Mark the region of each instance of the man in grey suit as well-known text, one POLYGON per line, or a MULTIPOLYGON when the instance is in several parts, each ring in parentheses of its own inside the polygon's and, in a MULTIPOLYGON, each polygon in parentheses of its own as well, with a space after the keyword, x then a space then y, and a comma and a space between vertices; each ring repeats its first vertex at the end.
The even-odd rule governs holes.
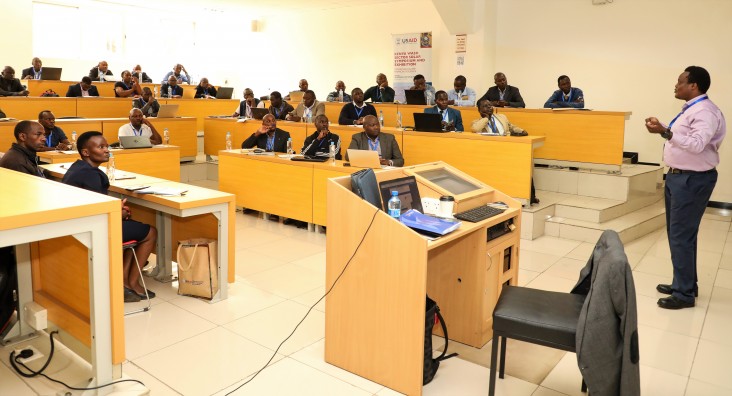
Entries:
POLYGON ((507 79, 504 73, 499 72, 494 75, 495 86, 488 89, 488 90, 476 103, 477 106, 482 101, 486 99, 490 101, 493 107, 503 107, 526 108, 525 103, 517 87, 514 87, 507 84, 507 79))
MULTIPOLYGON (((377 117, 370 115, 364 117, 363 124, 364 131, 353 135, 348 149, 369 150, 378 151, 381 165, 397 166, 400 167, 404 165, 404 160, 398 145, 394 136, 390 134, 380 132, 380 125, 377 117)), ((349 160, 347 154, 345 159, 349 160)))

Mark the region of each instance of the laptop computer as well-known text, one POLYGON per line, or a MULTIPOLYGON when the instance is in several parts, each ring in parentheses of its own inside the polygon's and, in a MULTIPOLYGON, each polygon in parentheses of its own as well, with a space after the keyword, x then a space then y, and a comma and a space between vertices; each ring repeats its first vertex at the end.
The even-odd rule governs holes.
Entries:
POLYGON ((444 132, 442 129, 442 117, 440 114, 426 113, 413 113, 415 128, 416 131, 429 132, 444 132))
POLYGON ((220 87, 217 91, 216 95, 216 99, 231 99, 232 97, 234 88, 232 87, 220 87))
POLYGON ((122 148, 127 149, 152 148, 152 145, 148 137, 140 136, 119 136, 119 141, 122 148))
POLYGON ((305 92, 297 90, 299 91, 292 91, 289 93, 290 101, 297 102, 301 102, 303 99, 304 93, 305 92))
POLYGON ((50 67, 44 67, 42 68, 41 79, 44 80, 60 80, 61 78, 62 68, 50 67))
POLYGON ((157 116, 157 118, 176 118, 179 107, 179 104, 160 104, 160 107, 157 116))
POLYGON ((347 153, 349 162, 352 167, 371 168, 381 168, 381 164, 379 158, 378 151, 367 150, 349 149, 348 148, 347 153))
POLYGON ((252 116, 252 118, 258 120, 262 120, 265 115, 269 114, 269 110, 265 108, 251 108, 252 116))
POLYGON ((407 104, 414 105, 426 105, 425 91, 421 90, 405 90, 405 95, 407 104))

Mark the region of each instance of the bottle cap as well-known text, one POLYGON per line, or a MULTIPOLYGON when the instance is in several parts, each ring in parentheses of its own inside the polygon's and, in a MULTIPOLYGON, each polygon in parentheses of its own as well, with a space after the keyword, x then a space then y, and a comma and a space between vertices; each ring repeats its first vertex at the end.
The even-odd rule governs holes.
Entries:
POLYGON ((391 195, 394 196, 398 196, 398 191, 391 191, 391 195))
POLYGON ((441 196, 440 201, 454 201, 454 197, 452 196, 441 196))

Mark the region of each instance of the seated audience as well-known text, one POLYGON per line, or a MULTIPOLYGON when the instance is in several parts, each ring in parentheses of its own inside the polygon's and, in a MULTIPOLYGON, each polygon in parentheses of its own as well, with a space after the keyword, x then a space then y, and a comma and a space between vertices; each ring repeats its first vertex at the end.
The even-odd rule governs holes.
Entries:
POLYGON ((293 106, 284 101, 281 95, 278 91, 273 91, 270 96, 270 105, 269 110, 270 114, 273 114, 276 119, 281 120, 285 120, 290 112, 294 111, 293 106))
MULTIPOLYGON (((125 204, 127 199, 122 199, 122 241, 137 241, 137 245, 134 249, 137 263, 133 259, 133 253, 127 249, 123 252, 123 272, 124 302, 137 302, 146 297, 145 290, 140 284, 140 270, 136 266, 144 266, 153 250, 156 244, 157 232, 156 228, 149 225, 131 219, 131 211, 125 204)), ((107 195, 110 184, 108 177, 99 167, 102 163, 109 161, 109 147, 106 140, 101 132, 90 131, 82 134, 78 141, 78 149, 81 159, 74 162, 69 168, 62 180, 63 183, 102 194, 107 195)), ((149 297, 154 298, 155 292, 147 290, 149 297)))
MULTIPOLYGON (((377 151, 379 155, 381 165, 395 166, 400 167, 404 165, 404 160, 394 135, 380 132, 380 125, 376 116, 369 115, 365 117, 363 125, 364 131, 353 135, 348 149, 368 150, 377 151)), ((346 153, 346 161, 349 157, 346 153)))
POLYGON ((488 90, 478 101, 478 103, 486 99, 490 101, 493 107, 507 107, 524 108, 525 104, 518 88, 508 85, 506 77, 504 73, 499 72, 494 75, 494 80, 495 86, 488 89, 488 90))
POLYGON ((90 77, 85 76, 81 79, 81 83, 70 85, 66 93, 66 97, 98 97, 99 95, 97 88, 93 85, 90 77))
POLYGON ((118 136, 141 136, 148 137, 153 145, 158 145, 162 143, 162 138, 153 125, 148 119, 144 118, 141 109, 137 108, 131 108, 129 117, 130 123, 122 125, 118 130, 118 136))
POLYGON ((287 148, 287 141, 291 138, 289 133, 276 127, 277 121, 273 114, 268 114, 263 117, 261 127, 254 132, 250 137, 243 141, 241 148, 243 149, 247 149, 255 147, 271 152, 286 152, 287 148))
POLYGON ((286 119, 290 121, 299 121, 304 120, 308 121, 317 116, 325 113, 325 105, 317 100, 314 91, 308 89, 303 96, 303 101, 292 111, 287 115, 286 119))
POLYGON ((168 98, 181 98, 183 94, 183 88, 179 85, 177 80, 176 80, 175 76, 170 76, 165 84, 162 84, 161 89, 161 97, 168 98))
POLYGON ((114 79, 112 71, 108 69, 108 63, 105 61, 100 61, 97 66, 93 67, 90 71, 88 76, 90 77, 92 81, 109 81, 114 79))
POLYGON ((135 77, 137 77, 138 81, 144 83, 153 83, 152 79, 148 76, 146 72, 143 72, 141 67, 138 63, 133 69, 133 72, 132 72, 135 77))
POLYGON ((126 70, 121 73, 122 80, 115 83, 114 88, 115 97, 138 97, 142 92, 141 87, 138 82, 137 78, 132 76, 132 74, 126 70))
POLYGON ((474 106, 477 95, 473 89, 466 86, 466 78, 459 74, 454 80, 454 89, 447 91, 448 99, 448 105, 461 106, 474 106))
POLYGON ((425 99, 427 105, 433 105, 434 103, 435 89, 431 85, 426 83, 424 76, 420 74, 413 76, 413 81, 414 85, 408 89, 413 90, 420 90, 424 91, 425 99))
POLYGON ((68 150, 72 149, 71 143, 61 128, 55 125, 55 116, 49 109, 39 112, 38 121, 44 128, 44 146, 37 151, 68 150))
POLYGON ((251 109, 256 107, 257 108, 264 108, 264 102, 254 97, 253 91, 249 88, 246 88, 243 93, 244 100, 241 101, 236 111, 232 115, 232 117, 241 117, 253 118, 251 109))
POLYGON ((560 89, 555 91, 549 99, 545 102, 544 107, 547 108, 566 108, 570 107, 575 108, 584 108, 584 99, 582 90, 571 86, 571 82, 569 76, 563 75, 558 78, 558 85, 560 89))
POLYGON ((346 87, 343 81, 338 81, 335 86, 335 91, 329 93, 326 99, 327 102, 344 102, 346 103, 352 100, 350 95, 346 91, 346 87), (339 93, 343 91, 343 99, 339 101, 339 93))
POLYGON ((369 88, 365 91, 364 96, 364 100, 369 100, 370 98, 372 102, 379 102, 390 103, 394 102, 395 92, 392 88, 388 86, 388 82, 387 78, 384 73, 379 73, 376 77, 376 85, 369 88))
MULTIPOLYGON (((303 93, 307 91, 309 87, 308 81, 305 79, 301 79, 299 82, 298 87, 299 87, 298 91, 303 93)), ((286 100, 290 100, 291 99, 289 94, 287 95, 286 95, 284 99, 286 100)))
POLYGON ((442 118, 442 127, 443 131, 456 131, 461 132, 464 130, 462 121, 461 112, 458 110, 448 107, 448 94, 444 91, 441 90, 436 92, 436 105, 432 107, 424 109, 424 113, 440 114, 442 118))
POLYGON ((31 79, 40 80, 42 77, 42 61, 37 57, 32 58, 32 66, 28 68, 22 70, 21 79, 31 79))
POLYGON ((364 102, 364 94, 360 88, 354 88, 351 93, 353 101, 344 105, 341 110, 338 121, 340 125, 362 125, 364 118, 368 115, 376 116, 377 114, 373 105, 364 102))
POLYGON ((44 128, 39 123, 32 121, 19 121, 14 128, 14 136, 16 140, 0 159, 0 167, 40 177, 45 177, 42 169, 38 165, 38 158, 36 153, 44 147, 44 128))
POLYGON ((184 84, 182 83, 190 84, 191 79, 184 66, 180 64, 176 64, 173 69, 173 70, 167 73, 161 83, 164 84, 169 81, 169 77, 173 76, 178 84, 184 84))
POLYGON ((157 117, 160 108, 160 104, 154 96, 150 88, 148 87, 142 87, 142 95, 134 100, 133 101, 133 107, 141 109, 145 117, 157 117))
POLYGON ((217 91, 215 87, 209 83, 208 79, 204 77, 200 81, 196 87, 196 91, 194 97, 195 98, 215 99, 216 97, 217 91))
POLYGON ((29 92, 21 83, 19 79, 15 78, 15 72, 13 68, 7 65, 0 76, 0 96, 28 96, 29 92))
POLYGON ((315 118, 314 124, 316 128, 315 132, 306 138, 300 154, 311 156, 324 156, 328 157, 330 153, 330 146, 332 142, 334 144, 336 153, 335 157, 338 161, 341 159, 340 148, 341 144, 339 136, 329 131, 329 121, 326 115, 320 115, 315 118))

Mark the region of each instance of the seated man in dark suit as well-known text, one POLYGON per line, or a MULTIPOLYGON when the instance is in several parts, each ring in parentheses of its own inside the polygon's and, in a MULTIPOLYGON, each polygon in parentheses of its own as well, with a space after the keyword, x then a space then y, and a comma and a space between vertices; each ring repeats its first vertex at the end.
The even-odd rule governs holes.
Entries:
POLYGON ((241 146, 242 149, 247 149, 255 147, 271 152, 286 152, 287 148, 287 142, 290 138, 290 133, 276 127, 276 118, 271 114, 266 114, 262 120, 262 126, 243 142, 241 146))
POLYGON ((42 76, 42 61, 37 57, 32 58, 32 66, 26 69, 22 69, 21 79, 31 79, 40 80, 42 76))
POLYGON ((122 81, 115 82, 114 89, 115 97, 138 97, 142 92, 141 87, 138 82, 137 78, 132 76, 132 74, 126 70, 122 72, 122 81))
POLYGON ((364 100, 369 100, 370 98, 372 102, 377 102, 392 103, 394 100, 395 93, 394 89, 388 86, 388 82, 387 78, 383 73, 379 73, 376 77, 376 85, 369 88, 365 91, 364 96, 364 100))
POLYGON ((243 95, 244 100, 241 101, 236 111, 232 115, 232 117, 242 117, 253 118, 251 108, 264 108, 264 104, 265 103, 254 97, 253 91, 249 88, 245 88, 243 95))
POLYGON ((311 156, 324 156, 328 157, 330 153, 330 145, 333 144, 335 148, 335 159, 340 160, 341 156, 340 152, 341 144, 339 136, 329 131, 329 121, 326 115, 320 115, 315 118, 314 124, 316 128, 315 132, 306 138, 300 154, 311 156))
POLYGON ((66 97, 98 97, 99 95, 97 88, 93 85, 90 77, 84 76, 79 84, 70 85, 66 93, 66 97))
POLYGON ((569 76, 563 75, 558 78, 558 86, 560 89, 556 90, 544 104, 544 108, 584 108, 584 96, 581 89, 571 86, 571 82, 569 76))
POLYGON ((160 106, 157 100, 153 95, 152 90, 148 87, 142 87, 142 96, 133 100, 133 107, 141 109, 145 117, 157 117, 158 111, 159 113, 160 106))
POLYGON ((165 98, 181 98, 183 94, 183 88, 179 85, 175 76, 170 76, 167 83, 161 86, 161 96, 165 98))
POLYGON ((28 96, 29 92, 25 87, 21 84, 19 79, 15 78, 15 72, 13 68, 7 65, 3 70, 3 71, 0 77, 0 96, 28 96))
POLYGON ((445 131, 455 131, 460 132, 464 131, 462 119, 460 111, 452 108, 448 108, 448 94, 444 91, 441 90, 436 92, 435 99, 436 105, 429 108, 424 109, 424 113, 439 114, 442 116, 442 129, 445 131))
POLYGON ((89 78, 93 81, 105 81, 114 80, 112 71, 108 69, 108 63, 105 61, 100 61, 98 65, 92 68, 89 73, 89 78))
POLYGON ((269 111, 276 119, 281 120, 285 120, 287 116, 290 112, 294 111, 294 107, 283 100, 281 94, 277 91, 273 91, 270 96, 270 104, 269 111))
POLYGON ((353 102, 345 104, 341 110, 338 121, 340 125, 363 125, 364 118, 368 115, 376 116, 377 114, 375 108, 370 104, 364 102, 364 96, 363 91, 359 88, 355 88, 351 91, 351 95, 353 102))
POLYGON ((488 89, 488 90, 476 103, 476 107, 482 101, 488 99, 493 107, 506 107, 525 108, 525 104, 518 88, 508 85, 506 77, 504 73, 499 72, 494 75, 495 86, 488 89))
MULTIPOLYGON (((369 115, 365 117, 363 125, 364 131, 353 135, 348 149, 369 150, 378 151, 381 165, 397 166, 400 167, 404 165, 404 160, 394 135, 380 132, 380 125, 376 116, 369 115)), ((349 157, 346 153, 346 161, 349 157)))
POLYGON ((194 98, 216 99, 217 91, 215 87, 209 83, 208 79, 204 77, 200 81, 196 87, 196 91, 194 95, 194 98))
POLYGON ((16 140, 0 159, 0 167, 40 177, 45 177, 43 171, 38 165, 38 158, 36 153, 44 147, 44 129, 42 125, 34 121, 21 121, 14 127, 14 136, 16 140))
POLYGON ((138 63, 134 68, 132 72, 135 77, 137 77, 138 81, 144 83, 151 83, 153 82, 151 78, 145 73, 147 72, 143 72, 141 67, 138 63))

